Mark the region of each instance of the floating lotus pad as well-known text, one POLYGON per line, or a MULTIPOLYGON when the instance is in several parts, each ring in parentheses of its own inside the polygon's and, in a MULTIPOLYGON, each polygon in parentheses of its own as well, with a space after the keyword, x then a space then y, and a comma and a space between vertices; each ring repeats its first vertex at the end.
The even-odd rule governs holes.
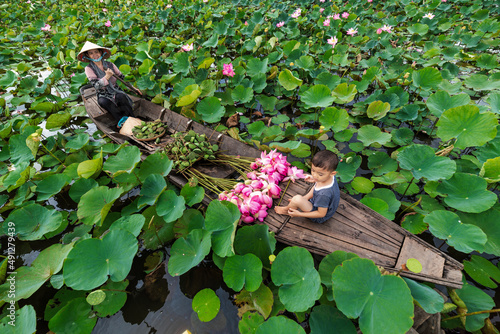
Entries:
POLYGON ((37 240, 43 237, 44 234, 57 230, 62 223, 63 219, 61 212, 49 209, 38 204, 33 203, 12 211, 3 223, 3 230, 5 235, 15 235, 21 240, 37 240))
POLYGON ((498 286, 494 281, 500 284, 500 269, 494 265, 488 260, 482 257, 476 255, 472 255, 470 261, 464 261, 464 270, 477 282, 487 287, 495 290, 498 286))
POLYGON ((171 255, 168 264, 168 271, 171 276, 178 276, 183 274, 200 263, 210 251, 211 243, 211 233, 205 230, 195 229, 188 234, 186 238, 180 238, 175 241, 171 249, 171 255))
POLYGON ((422 284, 408 278, 403 278, 403 279, 411 290, 412 297, 417 301, 419 305, 426 313, 431 314, 435 314, 442 311, 444 306, 444 302, 443 298, 440 294, 430 287, 424 284, 422 284))
POLYGON ((202 322, 206 322, 210 321, 216 317, 220 309, 220 300, 212 289, 207 288, 199 291, 194 297, 192 302, 192 306, 193 310, 197 313, 199 318, 202 322))
POLYGON ((430 180, 436 181, 442 179, 449 179, 455 173, 456 165, 454 161, 446 157, 436 156, 434 151, 430 146, 415 144, 406 147, 398 154, 397 159, 400 163, 400 167, 411 171, 413 175, 416 179, 420 179, 424 177, 430 180))
POLYGON ((212 250, 218 255, 222 257, 230 256, 234 255, 234 250, 233 246, 237 225, 241 216, 241 213, 236 205, 227 201, 216 201, 211 202, 207 208, 205 216, 205 226, 206 230, 212 232, 212 250))
POLYGON ((229 287, 235 291, 240 291, 245 286, 246 291, 252 292, 258 289, 262 282, 262 263, 256 255, 250 253, 245 255, 235 255, 226 259, 223 271, 223 275, 224 281, 229 287))
POLYGON ((255 332, 255 334, 305 334, 305 330, 296 322, 284 316, 278 316, 276 317, 272 317, 268 320, 259 326, 255 332))

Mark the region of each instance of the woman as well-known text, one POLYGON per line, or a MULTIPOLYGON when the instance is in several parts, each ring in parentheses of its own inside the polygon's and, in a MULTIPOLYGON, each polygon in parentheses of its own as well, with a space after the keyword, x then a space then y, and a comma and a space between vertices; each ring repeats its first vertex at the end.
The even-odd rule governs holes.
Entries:
MULTIPOLYGON (((118 123, 119 128, 129 116, 133 116, 133 103, 129 96, 122 91, 116 84, 117 79, 113 75, 123 79, 124 76, 114 64, 103 60, 110 58, 110 53, 109 49, 101 47, 93 43, 87 41, 76 58, 79 60, 90 64, 84 69, 87 77, 96 90, 98 99, 98 104, 109 112, 115 118, 118 123)), ((141 91, 137 90, 138 93, 142 95, 141 91)))

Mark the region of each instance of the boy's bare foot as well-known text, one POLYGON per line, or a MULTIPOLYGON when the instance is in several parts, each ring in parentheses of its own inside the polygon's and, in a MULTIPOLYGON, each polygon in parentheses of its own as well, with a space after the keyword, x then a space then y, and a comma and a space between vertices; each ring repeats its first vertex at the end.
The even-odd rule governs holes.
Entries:
POLYGON ((276 213, 283 215, 287 215, 288 213, 288 207, 284 207, 276 206, 274 209, 276 213))

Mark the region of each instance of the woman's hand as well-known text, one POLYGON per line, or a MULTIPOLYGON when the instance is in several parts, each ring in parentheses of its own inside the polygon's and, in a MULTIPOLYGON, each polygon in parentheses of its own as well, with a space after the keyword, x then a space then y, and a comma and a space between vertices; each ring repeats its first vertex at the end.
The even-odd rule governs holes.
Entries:
POLYGON ((105 76, 105 77, 108 81, 114 74, 114 72, 112 70, 108 68, 105 73, 106 73, 105 76))
POLYGON ((138 93, 139 94, 142 96, 143 94, 142 93, 138 88, 134 87, 135 89, 138 93))

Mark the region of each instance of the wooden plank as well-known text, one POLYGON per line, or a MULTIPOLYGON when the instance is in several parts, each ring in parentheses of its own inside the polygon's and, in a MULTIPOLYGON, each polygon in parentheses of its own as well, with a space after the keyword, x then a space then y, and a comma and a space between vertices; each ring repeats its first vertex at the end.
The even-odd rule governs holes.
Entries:
POLYGON ((403 243, 396 265, 395 269, 399 270, 402 266, 402 265, 406 263, 409 258, 414 258, 418 260, 422 265, 422 269, 421 274, 433 276, 439 278, 443 278, 443 270, 445 262, 444 258, 435 252, 430 247, 426 247, 415 241, 414 238, 406 237, 403 243))

